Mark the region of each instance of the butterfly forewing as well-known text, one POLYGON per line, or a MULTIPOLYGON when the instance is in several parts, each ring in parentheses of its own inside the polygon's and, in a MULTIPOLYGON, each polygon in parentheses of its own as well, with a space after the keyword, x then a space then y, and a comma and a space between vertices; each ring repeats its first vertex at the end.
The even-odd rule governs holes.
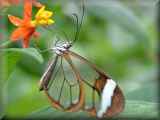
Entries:
POLYGON ((50 60, 50 61, 47 68, 44 73, 39 83, 39 90, 48 89, 48 86, 51 81, 51 77, 56 75, 53 74, 57 72, 55 72, 56 70, 55 69, 57 66, 57 64, 59 56, 56 56, 54 60, 50 60))
POLYGON ((68 60, 71 62, 66 61, 65 57, 61 56, 57 56, 55 61, 52 61, 49 65, 46 71, 42 77, 40 82, 40 86, 41 90, 44 90, 46 95, 47 95, 53 106, 53 107, 66 111, 76 111, 80 109, 83 103, 82 99, 79 97, 82 96, 82 92, 79 91, 83 89, 81 87, 80 89, 80 85, 78 81, 79 78, 75 75, 77 75, 71 66, 73 64, 68 64, 73 61, 68 60))
POLYGON ((87 64, 83 64, 85 63, 80 59, 75 58, 77 57, 71 56, 71 58, 73 62, 73 63, 78 70, 80 74, 82 79, 86 82, 87 82, 88 85, 94 86, 94 78, 95 80, 98 76, 98 73, 87 64))
MULTIPOLYGON (((58 72, 56 76, 57 77, 53 77, 54 79, 54 81, 49 88, 48 93, 49 91, 49 93, 52 97, 53 98, 57 100, 60 104, 66 108, 73 104, 75 100, 76 101, 78 99, 79 95, 79 85, 73 72, 71 68, 64 58, 62 56, 59 62, 60 63, 59 65, 58 72)), ((51 81, 53 81, 52 79, 51 81)))
MULTIPOLYGON (((51 67, 54 68, 52 75, 52 77, 47 77, 50 78, 48 81, 49 81, 47 88, 49 89, 44 89, 46 94, 51 102, 52 106, 58 109, 60 109, 66 111, 74 112, 75 111, 82 110, 86 111, 92 115, 95 116, 101 117, 106 116, 110 117, 115 115, 122 111, 124 107, 124 99, 123 95, 121 91, 114 81, 109 77, 102 71, 98 69, 95 65, 90 63, 89 61, 75 53, 70 51, 64 51, 66 52, 59 56, 58 60, 56 62, 56 67, 51 67)), ((43 78, 45 78, 44 75, 43 78)))

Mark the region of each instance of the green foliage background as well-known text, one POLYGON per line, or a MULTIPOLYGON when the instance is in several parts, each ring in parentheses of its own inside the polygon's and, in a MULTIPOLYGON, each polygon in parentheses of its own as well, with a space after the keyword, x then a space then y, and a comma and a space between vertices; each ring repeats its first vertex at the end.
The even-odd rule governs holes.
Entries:
MULTIPOLYGON (((159 103, 158 96, 157 67, 157 23, 156 18, 157 12, 157 5, 156 0, 148 1, 141 0, 137 1, 125 0, 109 1, 101 0, 102 1, 94 0, 87 0, 85 3, 86 8, 85 17, 79 38, 75 45, 71 49, 96 64, 97 66, 105 71, 120 85, 126 98, 126 106, 125 110, 122 114, 122 116, 129 117, 158 117, 158 107, 159 103)), ((51 0, 40 1, 45 4, 49 10, 54 11, 55 26, 50 27, 50 31, 43 28, 37 28, 41 35, 38 39, 32 38, 31 48, 25 49, 21 49, 21 42, 13 43, 9 43, 9 37, 11 33, 15 28, 7 19, 7 14, 12 14, 18 16, 22 16, 23 5, 11 6, 7 8, 3 8, 1 13, 0 25, 5 27, 0 29, 1 37, 0 42, 1 46, 8 46, 4 49, 1 49, 0 54, 1 66, 0 73, 1 85, 0 89, 1 93, 0 108, 0 116, 6 115, 10 117, 27 117, 25 116, 34 117, 54 117, 67 116, 72 117, 72 113, 63 113, 53 109, 54 108, 44 109, 50 104, 42 92, 38 92, 38 82, 46 67, 49 58, 54 56, 53 53, 40 53, 35 47, 35 43, 41 51, 49 48, 54 41, 56 35, 61 36, 60 31, 66 32, 70 39, 72 39, 75 25, 74 24, 71 15, 73 13, 78 13, 80 16, 80 2, 75 0, 69 1, 59 0, 49 1, 51 0)), ((82 116, 88 116, 84 113, 80 112, 73 115, 82 116)), ((33 12, 35 14, 36 10, 35 8, 33 12)))

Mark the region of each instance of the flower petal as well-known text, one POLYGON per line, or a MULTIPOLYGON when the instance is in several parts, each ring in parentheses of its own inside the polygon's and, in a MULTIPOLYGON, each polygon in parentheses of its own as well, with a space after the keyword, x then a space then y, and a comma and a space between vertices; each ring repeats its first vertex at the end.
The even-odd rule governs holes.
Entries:
POLYGON ((11 39, 12 41, 16 41, 22 38, 22 33, 23 35, 24 29, 22 28, 17 28, 16 31, 15 29, 11 35, 11 39))
POLYGON ((53 12, 48 11, 44 11, 42 15, 40 16, 46 19, 50 18, 53 14, 53 12))
POLYGON ((55 23, 55 21, 51 19, 48 20, 48 25, 50 25, 54 23, 55 23))
POLYGON ((28 48, 29 47, 29 43, 31 36, 35 33, 35 29, 28 29, 30 30, 26 30, 26 31, 23 35, 23 48, 28 48))
POLYGON ((32 0, 24 0, 24 19, 27 20, 31 20, 32 16, 32 0))
POLYGON ((41 12, 42 14, 45 9, 45 6, 42 6, 38 11, 36 15, 36 18, 40 16, 41 14, 41 12))
POLYGON ((47 25, 47 20, 41 19, 43 20, 38 21, 38 24, 43 25, 47 25))
POLYGON ((22 22, 22 20, 17 17, 10 15, 8 15, 8 17, 11 23, 15 25, 15 26, 19 26, 22 22))
POLYGON ((35 28, 28 28, 20 27, 18 28, 13 32, 11 36, 11 40, 16 41, 20 39, 24 39, 29 36, 33 36, 31 35, 35 32, 35 28))

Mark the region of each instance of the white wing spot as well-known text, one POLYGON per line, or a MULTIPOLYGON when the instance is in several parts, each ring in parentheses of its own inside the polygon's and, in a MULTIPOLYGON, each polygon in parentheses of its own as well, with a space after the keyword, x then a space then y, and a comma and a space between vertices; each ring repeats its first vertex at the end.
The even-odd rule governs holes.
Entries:
POLYGON ((108 107, 112 106, 111 105, 112 99, 112 97, 114 93, 115 87, 116 89, 116 84, 112 79, 108 79, 106 84, 105 84, 104 88, 102 92, 102 97, 101 95, 102 98, 101 99, 100 108, 97 114, 97 117, 102 118, 104 113, 107 111, 108 107))

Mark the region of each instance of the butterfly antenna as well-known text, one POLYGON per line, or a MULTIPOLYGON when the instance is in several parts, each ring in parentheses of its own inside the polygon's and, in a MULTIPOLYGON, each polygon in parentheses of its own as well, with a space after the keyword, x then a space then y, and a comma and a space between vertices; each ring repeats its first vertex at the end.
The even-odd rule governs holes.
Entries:
POLYGON ((75 22, 76 26, 76 30, 74 39, 72 43, 73 45, 78 39, 79 35, 82 25, 85 13, 85 9, 84 0, 83 0, 82 7, 82 16, 79 24, 78 15, 77 14, 73 14, 74 18, 75 16, 76 22, 76 24, 75 22))
POLYGON ((73 14, 72 14, 75 19, 75 26, 74 30, 75 28, 75 33, 72 43, 74 43, 77 39, 78 37, 79 25, 78 15, 75 13, 73 14))
POLYGON ((44 53, 49 51, 53 49, 50 48, 46 49, 43 50, 39 49, 37 45, 36 46, 34 42, 34 46, 38 51, 40 53, 44 53))
POLYGON ((55 47, 59 41, 58 35, 57 37, 56 35, 56 40, 54 44, 55 47))
MULTIPOLYGON (((53 50, 51 49, 53 48, 48 48, 48 49, 41 50, 38 52, 43 53, 53 50)), ((54 44, 54 46, 58 45, 56 44, 61 40, 56 36, 57 39, 56 40, 54 44)))
MULTIPOLYGON (((69 41, 69 37, 67 35, 64 31, 59 29, 55 26, 54 26, 58 33, 63 35, 66 41, 69 41)), ((54 30, 49 27, 42 27, 45 29, 52 33, 53 33, 54 30)))
POLYGON ((64 37, 67 42, 69 42, 69 38, 65 31, 58 29, 60 30, 58 30, 57 26, 56 28, 59 32, 59 33, 63 34, 64 37))

